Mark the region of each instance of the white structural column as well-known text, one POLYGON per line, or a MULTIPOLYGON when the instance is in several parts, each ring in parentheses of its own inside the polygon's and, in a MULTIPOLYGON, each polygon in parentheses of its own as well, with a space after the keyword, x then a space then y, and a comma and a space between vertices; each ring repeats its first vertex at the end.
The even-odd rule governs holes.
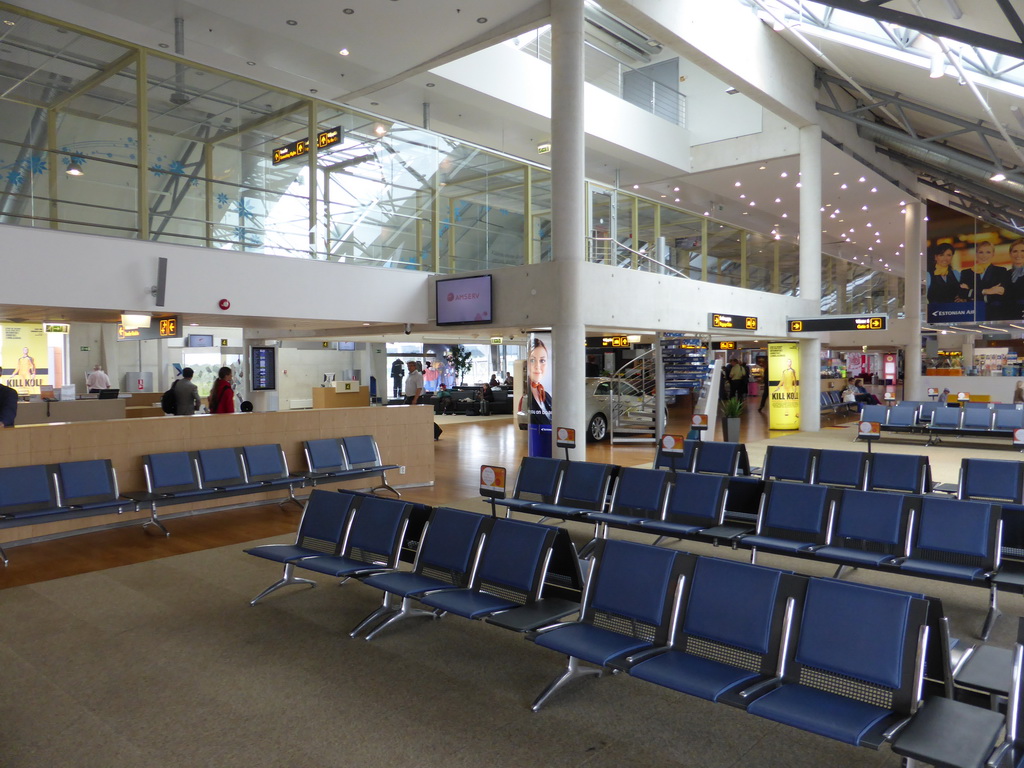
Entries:
MULTIPOLYGON (((821 248, 822 164, 821 142, 822 138, 820 125, 809 125, 800 128, 800 197, 799 296, 808 301, 808 314, 815 315, 820 313, 822 257, 821 248)), ((801 339, 800 372, 801 431, 819 431, 821 421, 820 398, 820 359, 821 343, 819 338, 801 339)))
POLYGON ((551 126, 552 130, 552 244, 554 261, 559 265, 557 298, 552 329, 553 402, 553 442, 558 426, 576 429, 578 447, 569 454, 572 459, 585 459, 585 328, 580 297, 581 271, 585 256, 584 117, 584 0, 551 0, 552 80, 551 126))
POLYGON ((922 385, 921 372, 922 345, 921 341, 923 268, 923 257, 925 246, 924 208, 920 202, 914 201, 906 205, 904 246, 905 262, 905 313, 909 322, 908 335, 904 349, 904 399, 917 401, 925 399, 922 385))

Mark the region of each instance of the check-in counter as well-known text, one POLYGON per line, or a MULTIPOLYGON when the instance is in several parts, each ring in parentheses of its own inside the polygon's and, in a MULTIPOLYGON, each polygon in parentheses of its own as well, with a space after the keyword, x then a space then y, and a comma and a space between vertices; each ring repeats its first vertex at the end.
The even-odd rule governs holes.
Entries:
POLYGON ((54 423, 124 419, 126 415, 126 398, 94 399, 24 402, 19 402, 16 421, 17 426, 54 423))
POLYGON ((313 409, 328 408, 361 407, 370 405, 369 387, 360 387, 359 382, 347 381, 335 382, 334 388, 320 387, 312 389, 313 409))

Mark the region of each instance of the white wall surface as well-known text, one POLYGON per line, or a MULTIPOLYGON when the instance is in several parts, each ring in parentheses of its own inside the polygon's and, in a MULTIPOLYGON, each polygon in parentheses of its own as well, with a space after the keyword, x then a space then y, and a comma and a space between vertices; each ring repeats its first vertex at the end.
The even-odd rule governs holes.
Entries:
POLYGON ((0 248, 4 254, 6 279, 0 283, 0 304, 24 304, 59 307, 104 309, 116 314, 123 310, 157 311, 149 289, 156 281, 158 257, 168 257, 166 305, 161 311, 172 313, 220 313, 226 325, 243 326, 242 318, 283 317, 322 320, 327 328, 333 320, 387 323, 425 323, 427 316, 427 274, 405 270, 377 268, 239 252, 84 235, 14 226, 0 226, 0 248), (217 302, 224 297, 232 303, 230 309, 221 313, 217 302))

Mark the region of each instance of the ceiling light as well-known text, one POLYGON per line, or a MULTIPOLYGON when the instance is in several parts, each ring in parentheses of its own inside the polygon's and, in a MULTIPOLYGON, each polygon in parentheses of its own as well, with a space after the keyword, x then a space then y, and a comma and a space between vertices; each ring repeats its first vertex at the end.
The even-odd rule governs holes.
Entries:
POLYGON ((863 205, 861 208, 861 210, 866 211, 868 210, 868 206, 867 205, 863 205))
POLYGON ((1002 171, 998 170, 990 177, 990 181, 997 182, 1006 181, 1006 175, 1002 171))
POLYGON ((933 79, 942 78, 944 74, 946 61, 944 53, 940 50, 937 50, 931 57, 929 69, 929 77, 933 79))
POLYGON ((876 187, 872 187, 870 190, 871 193, 875 193, 877 192, 877 188, 876 187))
POLYGON ((739 195, 740 199, 745 199, 746 197, 746 195, 744 194, 739 195))
POLYGON ((866 177, 862 176, 857 180, 861 183, 867 182, 866 181, 866 177))
POLYGON ((788 213, 783 213, 782 216, 782 218, 788 218, 788 213))
POLYGON ((639 185, 635 184, 631 187, 635 190, 637 190, 639 189, 639 185))
POLYGON ((85 174, 79 158, 73 158, 66 169, 66 174, 70 176, 81 176, 85 174))
POLYGON ((314 94, 318 93, 318 89, 314 88, 313 88, 308 91, 312 94, 314 94))
POLYGON ((479 17, 476 19, 477 23, 483 24, 488 22, 488 21, 487 17, 479 17))
POLYGON ((680 202, 680 198, 676 198, 675 197, 674 202, 678 203, 680 202))
POLYGON ((725 92, 730 95, 734 95, 738 93, 738 89, 734 87, 728 87, 725 92))
POLYGON ((425 84, 426 87, 431 88, 435 87, 435 83, 431 82, 429 82, 425 84))
POLYGON ((766 170, 767 168, 767 166, 761 165, 763 166, 759 166, 759 170, 766 170))
POLYGON ((123 312, 121 315, 121 325, 128 330, 132 330, 142 328, 149 328, 152 320, 152 315, 143 313, 133 313, 123 312))
POLYGON ((788 173, 784 171, 780 173, 780 178, 786 178, 788 177, 788 173))
POLYGON ((343 13, 347 15, 351 15, 355 13, 354 9, 350 8, 343 8, 343 13))
POLYGON ((387 129, 383 124, 378 124, 375 128, 375 132, 377 136, 382 136, 387 133, 387 129))
POLYGON ((777 203, 781 203, 781 198, 776 198, 774 202, 777 203))
POLYGON ((736 187, 740 187, 741 185, 741 181, 736 181, 734 185, 736 187))
POLYGON ((674 187, 673 190, 674 192, 678 192, 680 191, 680 187, 674 187))
POLYGON ((159 43, 159 47, 163 49, 167 49, 170 47, 169 44, 165 43, 159 43))
POLYGON ((286 19, 286 24, 290 26, 297 26, 298 23, 297 20, 292 19, 288 19, 287 21, 286 19))
POLYGON ((248 61, 245 63, 249 66, 255 66, 257 62, 253 61, 248 61))
POLYGON ((795 185, 796 188, 801 188, 802 185, 801 182, 797 182, 795 185))
POLYGON ((345 48, 343 48, 338 51, 339 55, 344 56, 348 56, 350 53, 349 49, 345 48))

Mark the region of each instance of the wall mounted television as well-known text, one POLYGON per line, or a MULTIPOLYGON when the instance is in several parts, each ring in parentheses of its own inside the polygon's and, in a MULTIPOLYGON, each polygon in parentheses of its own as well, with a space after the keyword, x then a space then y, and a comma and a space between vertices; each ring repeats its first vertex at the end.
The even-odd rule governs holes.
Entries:
POLYGON ((492 275, 484 275, 436 280, 435 286, 436 308, 436 324, 440 326, 472 324, 487 324, 493 322, 492 275))

